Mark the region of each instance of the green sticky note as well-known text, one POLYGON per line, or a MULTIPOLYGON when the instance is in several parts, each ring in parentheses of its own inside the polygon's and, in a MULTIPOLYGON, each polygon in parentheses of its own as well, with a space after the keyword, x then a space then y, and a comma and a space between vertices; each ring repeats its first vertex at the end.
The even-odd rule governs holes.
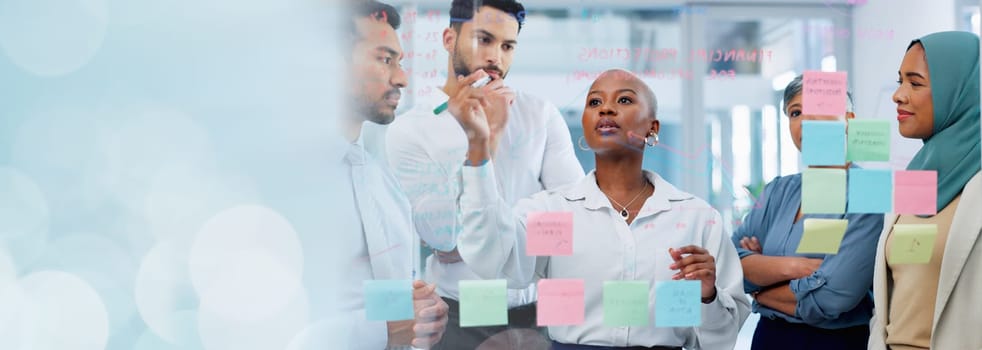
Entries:
POLYGON ((507 297, 506 280, 459 280, 460 304, 460 327, 491 326, 508 324, 507 305, 507 297))
POLYGON ((891 264, 925 264, 931 261, 935 240, 937 233, 937 226, 934 224, 898 224, 893 226, 892 237, 889 238, 891 242, 888 252, 889 254, 888 259, 891 264))
POLYGON ((363 282, 366 315, 366 319, 372 321, 389 321, 410 320, 414 318, 413 300, 412 291, 412 280, 367 280, 363 282))
POLYGON ((801 207, 802 213, 829 214, 840 214, 845 213, 846 205, 846 170, 842 169, 821 169, 807 168, 802 173, 802 190, 801 207))
POLYGON ((649 282, 645 281, 604 281, 603 299, 604 321, 605 325, 614 327, 631 326, 647 326, 649 323, 649 282))
POLYGON ((837 254, 848 225, 848 220, 838 219, 805 219, 803 234, 798 246, 796 253, 801 254, 811 253, 828 254, 837 254))
POLYGON ((847 159, 850 161, 889 161, 891 137, 891 131, 890 122, 886 120, 859 120, 853 119, 848 122, 848 130, 847 159))

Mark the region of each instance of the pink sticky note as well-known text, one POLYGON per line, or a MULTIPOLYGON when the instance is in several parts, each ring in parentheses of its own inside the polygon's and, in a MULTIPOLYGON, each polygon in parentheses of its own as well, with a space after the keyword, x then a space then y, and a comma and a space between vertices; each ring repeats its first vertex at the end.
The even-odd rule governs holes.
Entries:
POLYGON ((572 279, 543 279, 538 282, 538 301, 537 322, 538 326, 571 325, 578 325, 584 323, 584 280, 572 279))
POLYGON ((530 256, 568 256, 573 254, 573 237, 572 233, 573 229, 573 217, 572 212, 530 212, 527 216, 526 233, 527 231, 527 245, 526 254, 530 256))
POLYGON ((894 213, 899 214, 926 215, 935 215, 937 211, 937 172, 932 170, 930 171, 922 171, 896 171, 894 174, 894 213))
POLYGON ((842 116, 846 114, 846 108, 847 72, 830 72, 806 71, 803 75, 802 113, 808 115, 842 116))

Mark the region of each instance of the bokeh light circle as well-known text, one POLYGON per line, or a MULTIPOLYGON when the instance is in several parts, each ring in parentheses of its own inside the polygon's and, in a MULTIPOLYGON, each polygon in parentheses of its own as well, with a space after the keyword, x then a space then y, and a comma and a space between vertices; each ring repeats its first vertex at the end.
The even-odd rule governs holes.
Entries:
POLYGON ((134 296, 138 311, 150 331, 160 338, 170 343, 187 345, 190 332, 196 328, 193 322, 188 322, 182 311, 194 311, 192 315, 197 313, 198 301, 190 280, 187 267, 187 250, 172 241, 163 241, 154 246, 143 258, 136 278, 134 296))
POLYGON ((100 49, 105 38, 108 24, 108 12, 105 0, 0 0, 0 48, 16 65, 33 74, 40 76, 58 76, 74 72, 91 60, 100 49))
POLYGON ((63 349, 84 350, 101 350, 105 348, 108 341, 109 330, 108 317, 105 307, 98 293, 87 283, 79 277, 64 272, 47 270, 33 273, 20 280, 20 285, 25 296, 18 322, 21 326, 19 334, 7 334, 19 339, 20 346, 8 347, 3 345, 3 349, 59 350, 63 349))
POLYGON ((15 266, 29 266, 41 255, 46 244, 50 222, 49 211, 46 199, 42 191, 34 181, 21 171, 13 168, 0 166, 0 243, 5 244, 7 253, 15 266))
POLYGON ((292 276, 303 276, 303 257, 299 238, 290 223, 277 212, 259 205, 240 205, 223 211, 208 220, 198 232, 190 251, 189 264, 192 283, 199 296, 208 290, 209 284, 215 282, 235 268, 238 263, 237 258, 243 252, 266 254, 292 276))

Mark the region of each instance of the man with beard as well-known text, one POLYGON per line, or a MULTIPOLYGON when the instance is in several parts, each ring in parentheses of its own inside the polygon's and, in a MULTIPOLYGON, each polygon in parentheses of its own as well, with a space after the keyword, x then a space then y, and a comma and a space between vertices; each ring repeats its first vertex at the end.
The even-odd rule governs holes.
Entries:
POLYGON ((305 276, 305 281, 316 298, 338 293, 337 304, 328 314, 328 320, 345 326, 342 336, 350 340, 341 343, 354 348, 386 348, 405 347, 428 348, 440 340, 447 323, 447 304, 435 293, 435 286, 419 280, 412 282, 413 320, 383 322, 367 320, 364 282, 371 280, 407 280, 414 278, 413 257, 414 238, 410 204, 387 166, 367 153, 359 139, 364 121, 385 125, 392 122, 400 96, 400 89, 407 85, 406 74, 401 67, 402 49, 395 31, 401 22, 397 11, 391 6, 374 1, 362 1, 353 5, 350 24, 349 57, 351 89, 347 97, 352 103, 351 111, 340 120, 348 143, 341 164, 344 177, 338 187, 341 192, 336 197, 345 208, 353 208, 355 212, 346 219, 350 226, 339 223, 342 234, 335 236, 327 247, 305 244, 305 249, 312 250, 308 255, 313 263, 322 260, 338 262, 336 266, 346 269, 340 281, 325 281, 319 276, 305 276), (346 231, 348 227, 358 232, 346 231))
POLYGON ((450 12, 450 26, 443 31, 442 43, 448 54, 448 77, 444 85, 435 89, 435 96, 423 100, 389 127, 386 138, 386 147, 389 161, 411 202, 417 230, 423 242, 434 250, 434 255, 427 258, 425 280, 438 285, 437 290, 450 307, 450 320, 443 341, 435 348, 454 349, 475 349, 490 336, 513 329, 514 338, 520 338, 536 327, 535 288, 508 290, 508 325, 460 328, 459 281, 480 279, 461 259, 456 250, 456 237, 460 234, 459 207, 456 199, 460 196, 460 172, 465 162, 468 138, 453 116, 454 108, 445 108, 449 99, 475 102, 472 106, 486 114, 491 135, 495 175, 505 200, 512 204, 535 193, 577 182, 585 175, 575 156, 568 128, 557 108, 551 103, 514 90, 505 84, 525 15, 524 6, 513 0, 453 0, 450 12), (465 76, 490 76, 491 82, 479 89, 458 83, 465 76))

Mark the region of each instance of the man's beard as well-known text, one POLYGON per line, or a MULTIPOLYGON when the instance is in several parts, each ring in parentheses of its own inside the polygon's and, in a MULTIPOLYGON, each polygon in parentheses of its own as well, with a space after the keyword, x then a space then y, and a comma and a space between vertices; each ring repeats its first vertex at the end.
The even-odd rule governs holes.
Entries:
MULTIPOLYGON (((468 68, 463 56, 459 51, 459 47, 455 45, 452 61, 453 70, 456 75, 468 76, 474 72, 468 68)), ((495 72, 502 79, 506 78, 507 72, 502 71, 498 66, 490 65, 489 66, 479 67, 476 69, 481 69, 488 73, 495 72)), ((459 39, 457 43, 459 44, 459 39)))
POLYGON ((369 115, 368 121, 381 125, 387 125, 394 121, 395 115, 394 110, 390 111, 388 106, 381 105, 373 110, 374 112, 369 115))
POLYGON ((399 94, 399 89, 394 89, 385 93, 380 100, 368 101, 370 100, 364 100, 359 104, 361 107, 360 112, 365 118, 365 120, 381 125, 386 125, 391 123, 395 117, 395 112, 393 108, 389 106, 386 100, 394 94, 399 94))

